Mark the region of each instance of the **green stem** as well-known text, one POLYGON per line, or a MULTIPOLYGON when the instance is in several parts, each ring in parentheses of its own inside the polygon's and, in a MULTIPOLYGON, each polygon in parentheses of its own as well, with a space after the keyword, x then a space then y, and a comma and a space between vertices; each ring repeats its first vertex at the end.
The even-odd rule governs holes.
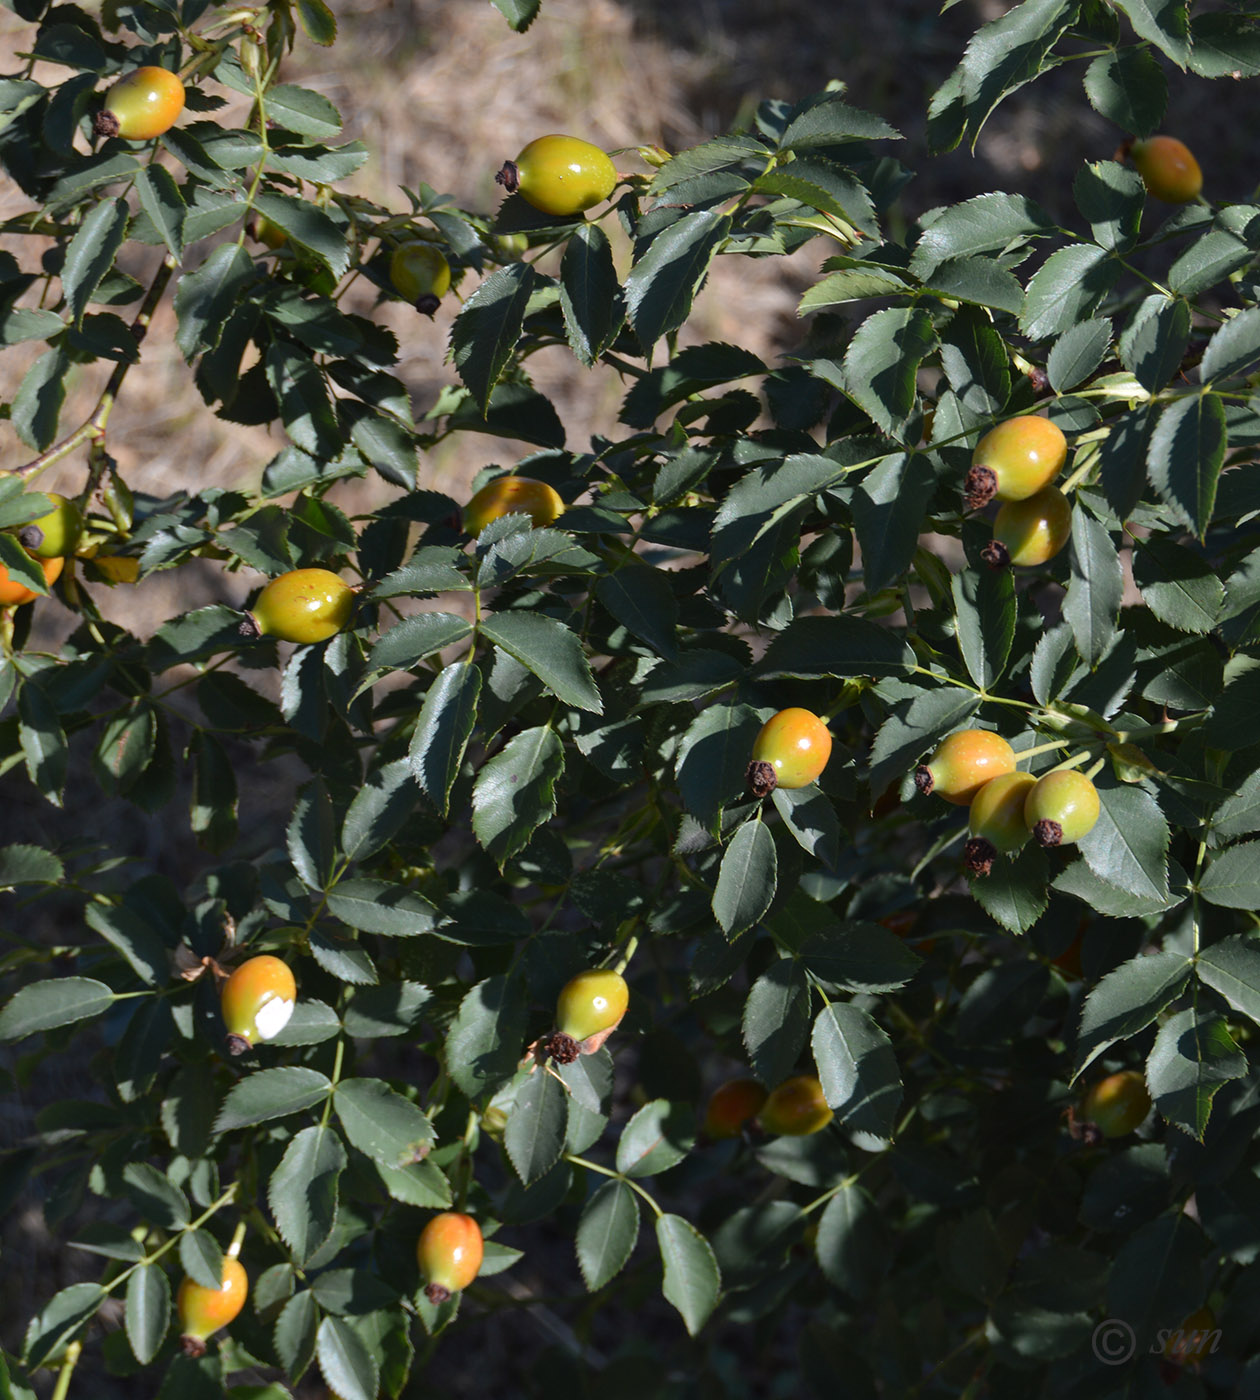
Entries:
POLYGON ((593 1162, 576 1154, 566 1153, 563 1159, 573 1164, 583 1167, 627 1185, 647 1202, 659 1219, 665 1214, 653 1197, 635 1181, 614 1170, 593 1162))
POLYGON ((72 1375, 83 1351, 82 1342, 74 1341, 67 1346, 64 1360, 59 1372, 57 1382, 51 1400, 66 1400, 69 1391, 72 1375))

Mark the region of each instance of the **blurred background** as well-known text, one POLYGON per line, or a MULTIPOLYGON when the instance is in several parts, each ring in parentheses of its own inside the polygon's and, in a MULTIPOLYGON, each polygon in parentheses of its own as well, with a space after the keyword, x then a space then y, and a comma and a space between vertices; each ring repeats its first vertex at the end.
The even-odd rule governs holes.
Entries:
MULTIPOLYGON (((531 138, 554 130, 578 135, 616 152, 620 169, 640 169, 633 147, 651 142, 676 150, 748 122, 762 98, 797 99, 840 78, 855 105, 879 112, 907 137, 892 153, 919 173, 902 197, 902 225, 936 205, 995 189, 1027 193, 1072 227, 1071 181, 1081 162, 1109 158, 1123 136, 1089 109, 1080 87, 1084 63, 1071 63, 1007 100, 991 119, 975 149, 930 160, 922 137, 927 104, 979 24, 1008 8, 997 0, 964 0, 941 14, 914 0, 859 6, 816 0, 547 0, 529 33, 515 36, 490 3, 450 0, 336 0, 340 39, 328 52, 301 40, 281 76, 327 95, 345 117, 344 140, 362 139, 372 157, 349 188, 398 210, 408 207, 399 190, 425 182, 470 209, 492 211, 500 199, 493 173, 531 138)), ((584 1301, 569 1236, 546 1237, 552 1225, 528 1234, 529 1259, 499 1280, 520 1298, 485 1321, 476 1357, 468 1356, 459 1328, 437 1346, 426 1375, 407 1394, 651 1396, 693 1351, 670 1352, 682 1330, 656 1290, 651 1260, 637 1334, 628 1338, 584 1301), (531 1383, 520 1377, 541 1356, 545 1367, 531 1383), (604 1368, 626 1345, 638 1356, 604 1368)), ((223 422, 204 406, 171 342, 175 318, 164 303, 109 426, 109 449, 132 488, 154 496, 211 485, 253 487, 284 435, 223 422)), ((684 340, 735 339, 772 362, 802 338, 795 304, 835 246, 820 237, 789 258, 718 260, 684 340)), ((204 864, 184 823, 159 816, 144 827, 119 828, 112 812, 69 797, 65 813, 42 804, 24 778, 0 777, 6 841, 104 838, 146 870, 189 881, 204 864)), ((1169 130, 1189 139, 1205 170, 1205 194, 1225 201, 1249 199, 1256 176, 1245 85, 1199 82, 1170 71, 1169 130)), ((57 1247, 47 1234, 39 1202, 28 1193, 3 1221, 0 1344, 16 1351, 30 1308, 70 1282, 96 1276, 98 1260, 57 1247)), ((239 605, 261 578, 199 561, 131 587, 93 589, 106 615, 144 637, 169 617, 213 601, 239 605)), ((418 420, 455 376, 445 354, 456 302, 449 297, 431 322, 397 301, 379 306, 360 281, 345 304, 393 328, 403 348, 397 371, 411 391, 418 420)), ((531 361, 540 387, 556 404, 574 449, 614 426, 623 387, 612 371, 583 371, 567 353, 552 350, 531 361)), ((0 1050, 0 1066, 21 1081, 0 1105, 0 1146, 20 1141, 38 1107, 57 1098, 93 1095, 86 1036, 31 1076, 23 1074, 18 1051, 0 1050)), ((805 1321, 787 1314, 772 1338, 722 1329, 729 1371, 712 1373, 717 1395, 775 1395, 805 1321)), ((466 434, 421 461, 421 484, 463 499, 477 469, 516 461, 520 446, 466 434)), ((242 798, 242 830, 281 832, 289 811, 292 773, 257 767, 242 798)), ((79 423, 100 392, 108 366, 81 369, 64 408, 63 431, 79 423)), ((14 13, 0 11, 0 72, 16 72, 32 32, 14 13)), ((9 401, 42 347, 22 344, 0 355, 0 400, 9 401)), ((334 498, 353 514, 392 498, 396 490, 373 478, 336 488, 334 498)), ((32 646, 56 645, 75 625, 65 608, 40 605, 32 646)), ((79 1369, 75 1392, 147 1398, 151 1389, 79 1369)), ((87 464, 74 456, 40 480, 49 489, 78 492, 87 464)), ((0 460, 23 461, 31 455, 0 420, 0 460)), ((44 250, 38 238, 0 240, 26 266, 44 250)), ((25 197, 3 180, 0 218, 24 212, 25 197)), ((11 896, 0 903, 0 936, 24 917, 11 896)), ((328 1395, 313 1370, 298 1392, 306 1400, 328 1395)), ((225 123, 244 117, 243 100, 225 91, 225 123)), ((43 70, 43 81, 64 80, 65 70, 43 70)))

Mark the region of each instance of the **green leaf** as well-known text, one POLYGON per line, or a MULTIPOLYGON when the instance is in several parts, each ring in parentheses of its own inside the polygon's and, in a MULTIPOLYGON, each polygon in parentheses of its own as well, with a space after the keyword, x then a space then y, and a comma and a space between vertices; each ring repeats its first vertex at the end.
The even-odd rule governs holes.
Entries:
POLYGON ((379 1373, 376 1359, 350 1323, 340 1317, 326 1317, 319 1325, 316 1342, 316 1355, 321 1373, 330 1389, 342 1400, 376 1400, 378 1393, 379 1373))
POLYGON ((513 31, 521 33, 527 30, 539 12, 542 0, 491 0, 496 8, 504 15, 513 31))
POLYGON ((1011 570, 998 571, 969 569, 953 575, 952 590, 956 616, 959 647, 971 678, 981 690, 991 690, 1005 670, 1015 632, 1016 608, 1013 575, 1011 570))
POLYGON ((583 1209, 575 1240, 578 1264, 588 1291, 596 1292, 617 1275, 629 1260, 639 1235, 640 1213, 636 1194, 623 1181, 608 1181, 589 1198, 583 1209))
POLYGON ((416 1105, 376 1079, 345 1079, 336 1086, 333 1103, 349 1143, 375 1161, 392 1168, 399 1168, 426 1157, 434 1142, 434 1132, 431 1122, 416 1105))
MULTIPOLYGON (((335 278, 343 277, 349 266, 349 252, 344 232, 334 220, 312 203, 272 191, 264 191, 255 196, 255 209, 284 232, 291 241, 311 253, 324 264, 335 278)), ((279 89, 272 89, 268 95, 268 115, 272 115, 271 101, 277 91, 295 91, 282 85, 279 89)), ((307 95, 321 101, 315 93, 307 95)))
POLYGON ((432 930, 437 916, 436 908, 423 896, 404 886, 366 878, 352 878, 341 881, 325 895, 327 908, 338 920, 359 931, 393 937, 414 937, 432 930))
POLYGON ((273 341, 267 349, 264 363, 267 381, 278 404, 285 430, 295 445, 318 458, 336 456, 344 445, 324 375, 311 355, 289 343, 273 341))
POLYGON ((448 813, 450 792, 461 765, 467 744, 473 730, 482 683, 482 671, 460 661, 451 663, 441 671, 426 693, 412 737, 408 758, 411 773, 443 817, 448 813))
POLYGON ((689 1105, 657 1098, 640 1108, 625 1126, 617 1144, 616 1167, 622 1175, 633 1178, 648 1177, 667 1170, 683 1160, 694 1144, 696 1133, 695 1116, 689 1105))
POLYGON ((1137 172, 1111 160, 1084 165, 1076 176, 1073 187, 1077 206, 1090 224, 1094 239, 1101 246, 1121 252, 1128 251, 1137 242, 1145 193, 1141 179, 1137 172))
POLYGON ((41 847, 32 845, 8 845, 0 848, 0 888, 10 889, 25 884, 59 884, 65 879, 64 863, 53 853, 41 847))
POLYGON ((1200 381, 1205 384, 1237 376, 1260 360, 1260 308, 1252 307, 1239 312, 1221 326, 1212 336, 1200 362, 1200 381))
POLYGON ((1251 841, 1230 848, 1215 857, 1199 879, 1197 888, 1204 899, 1215 905, 1228 908, 1251 910, 1260 908, 1260 841, 1251 841))
POLYGON ((565 703, 596 714, 602 714, 603 706, 580 641, 575 632, 554 618, 542 613, 506 612, 485 617, 479 627, 480 634, 507 652, 539 678, 550 692, 565 703))
POLYGON ((876 677, 908 674, 914 667, 913 656, 904 640, 891 631, 861 617, 841 616, 807 616, 796 619, 774 639, 755 669, 757 678, 767 680, 789 678, 811 679, 822 676, 840 678, 863 676, 876 677))
POLYGON ((689 212, 653 237, 644 256, 634 265, 626 284, 626 311, 631 328, 648 356, 658 339, 680 327, 690 314, 693 297, 706 275, 711 260, 730 230, 731 219, 716 208, 689 212))
POLYGON ((1088 994, 1082 1006, 1077 1038, 1074 1078, 1078 1077, 1093 1061, 1113 1044, 1136 1034, 1152 1022, 1166 1006, 1180 994, 1189 979, 1192 965, 1183 954, 1166 951, 1131 959, 1104 976, 1088 994))
POLYGON ((804 969, 791 958, 781 958, 754 982, 745 1001, 742 1026, 743 1039, 755 1076, 768 1084, 778 1084, 790 1075, 809 1035, 811 995, 804 969))
POLYGON ((733 939, 756 923, 769 907, 776 890, 777 857, 774 840, 767 826, 759 820, 749 820, 740 827, 724 852, 712 902, 713 914, 729 937, 733 939))
POLYGON ((189 1204, 182 1191, 156 1167, 146 1162, 131 1162, 123 1169, 122 1178, 125 1192, 133 1205, 146 1221, 162 1228, 177 1230, 187 1226, 190 1219, 189 1204))
POLYGON ((214 348, 233 308, 245 287, 256 278, 254 266, 248 254, 234 243, 225 243, 216 248, 199 268, 181 277, 175 294, 174 303, 178 324, 175 344, 190 362, 198 352, 214 348))
POLYGON ((147 1365, 158 1353, 169 1327, 171 1312, 171 1290, 166 1274, 159 1265, 141 1265, 128 1279, 125 1303, 125 1324, 127 1337, 136 1358, 142 1365, 147 1365))
POLYGON ((309 1366, 314 1357, 319 1310, 313 1294, 309 1290, 295 1294, 282 1309, 275 1325, 274 1338, 277 1354, 291 1380, 296 1381, 309 1366))
POLYGON ((182 260, 184 247, 183 230, 187 209, 178 186, 166 167, 154 164, 145 167, 137 177, 135 187, 142 208, 149 218, 177 264, 182 260))
POLYGON ((523 1184, 528 1186, 541 1179, 558 1161, 564 1148, 567 1119, 567 1096, 561 1082, 539 1065, 527 1078, 519 1090, 508 1116, 503 1142, 509 1158, 523 1184))
POLYGON ((375 987, 364 987, 356 989, 344 1013, 344 1025, 347 1035, 356 1038, 383 1038, 408 1034, 415 1027, 432 995, 427 988, 415 982, 402 980, 375 987))
POLYGON ((1114 0, 1115 7, 1126 15, 1138 36, 1154 45, 1183 70, 1190 55, 1187 6, 1182 0, 1114 0))
POLYGON ((689 1334, 697 1335, 717 1304, 721 1288, 721 1278, 716 1259, 708 1242, 688 1221, 676 1215, 664 1214, 656 1220, 656 1234, 664 1266, 663 1295, 682 1315, 689 1334))
POLYGON ((270 121, 287 130, 320 141, 335 137, 342 129, 341 117, 335 106, 320 93, 291 84, 279 84, 268 88, 266 99, 266 115, 270 121))
POLYGON ((1154 133, 1162 122, 1167 104, 1167 82, 1160 63, 1145 45, 1112 50, 1093 60, 1085 73, 1084 86, 1087 97, 1095 110, 1121 130, 1143 137, 1154 133))
POLYGON ((1170 1016, 1160 1027, 1146 1065, 1147 1081, 1157 1110, 1165 1118, 1201 1141, 1207 1126, 1215 1094, 1224 1083, 1248 1074, 1248 1061, 1231 1036, 1224 1017, 1192 1007, 1170 1016))
POLYGON ((1215 625, 1224 600, 1224 589, 1217 574, 1202 556, 1159 535, 1135 542, 1132 561, 1134 580, 1146 604, 1160 620, 1181 631, 1200 634, 1210 632, 1215 625))
POLYGON ((316 1070, 299 1066, 283 1066, 256 1071, 237 1082, 229 1092, 215 1122, 214 1133, 221 1134, 243 1127, 296 1113, 313 1106, 325 1098, 332 1089, 331 1081, 316 1070))
POLYGON ((941 361, 948 383, 960 403, 975 417, 995 416, 1003 410, 1010 396, 1011 381, 1009 360, 1004 340, 982 312, 961 307, 941 333, 941 361))
POLYGON ((115 257, 125 238, 129 212, 126 201, 120 198, 100 201, 89 210, 67 247, 61 272, 62 290, 74 324, 81 325, 86 308, 102 280, 112 267, 115 257))
POLYGON ((98 980, 75 976, 60 976, 23 987, 0 1009, 0 1042, 16 1041, 37 1032, 52 1029, 102 1014, 117 999, 112 989, 98 980))
POLYGON ((811 1043, 824 1095, 842 1123, 851 1130, 868 1132, 885 1139, 891 1138, 902 1097, 902 1087, 896 1058, 887 1035, 866 1013, 847 1003, 834 1003, 824 1008, 815 1020, 811 1043))
POLYGON ((1100 661, 1114 640, 1118 615, 1123 596, 1123 575, 1118 553, 1107 528, 1085 512, 1079 503, 1073 506, 1070 556, 1071 578, 1062 612, 1072 630, 1080 656, 1092 667, 1100 661))
POLYGON ((211 850, 222 850, 231 844, 237 831, 238 790, 234 768, 221 742, 209 731, 195 730, 189 742, 189 753, 193 761, 193 778, 190 799, 190 825, 203 846, 211 850))
MULTIPOLYGON (((925 511, 937 484, 928 458, 918 453, 897 453, 884 458, 855 486, 850 504, 862 556, 863 582, 868 595, 905 579, 917 548, 925 511)), ((874 626, 859 619, 833 618, 800 619, 794 626, 809 621, 857 622, 875 631, 874 626)), ((894 640, 891 632, 879 638, 866 633, 872 646, 894 640)))
MULTIPOLYGON (((57 434, 58 423, 66 391, 66 379, 72 363, 61 345, 43 354, 27 372, 12 402, 11 421, 22 442, 32 449, 42 452, 52 444, 57 434)), ((41 576, 40 591, 44 591, 41 576)))
POLYGON ((947 260, 989 252, 1007 252, 1031 238, 1052 235, 1056 230, 1055 221, 1033 201, 1019 195, 992 193, 978 196, 949 208, 933 221, 919 238, 910 265, 911 272, 923 281, 929 280, 934 270, 947 260))
POLYGON ((1052 387, 1059 393, 1064 393, 1089 379, 1102 363, 1111 344, 1112 326, 1109 320, 1101 318, 1081 322, 1064 332, 1053 345, 1047 360, 1047 371, 1052 387))
POLYGON ((188 1229, 180 1236, 179 1247, 180 1263, 186 1274, 203 1287, 218 1290, 222 1287, 224 1257, 223 1252, 214 1236, 204 1229, 188 1229))
POLYGON ((405 1204, 433 1209, 445 1209, 452 1204, 453 1199, 448 1181, 439 1168, 429 1160, 398 1169, 390 1168, 377 1162, 376 1169, 387 1192, 393 1199, 405 1204))
POLYGON ((595 595, 612 617, 634 635, 644 641, 662 656, 672 660, 677 654, 677 603, 667 575, 650 567, 625 567, 599 579, 595 587, 595 595))
POLYGON ((859 1303, 871 1296, 887 1268, 891 1244, 881 1213, 870 1195, 857 1184, 848 1183, 830 1199, 818 1223, 815 1250, 819 1264, 828 1279, 859 1303))
POLYGON ((1049 257, 1029 282, 1020 319, 1021 329, 1033 341, 1064 334, 1079 322, 1091 317, 1116 280, 1119 269, 1109 250, 1092 244, 1077 244, 1057 250, 1049 257))
POLYGON ((758 178, 754 187, 757 193, 777 194, 837 219, 843 220, 868 236, 877 236, 878 226, 870 193, 848 169, 820 155, 797 158, 789 166, 777 166, 758 178))
POLYGON ((1190 342, 1190 309, 1186 302, 1156 294, 1141 301, 1120 337, 1120 359, 1145 390, 1157 393, 1176 378, 1190 342))
MULTIPOLYGON (((1217 810, 1212 820, 1212 831, 1219 840, 1227 841, 1260 829, 1260 769, 1249 774, 1237 791, 1225 800, 1217 810)), ((4 852, 0 849, 0 870, 3 869, 4 852)))
POLYGON ((105 1290, 95 1283, 79 1283, 60 1290, 28 1325, 24 1339, 23 1358, 29 1368, 33 1370, 62 1347, 93 1317, 107 1296, 105 1290))
POLYGON ((331 875, 336 856, 335 821, 330 797, 323 782, 317 779, 300 789, 287 830, 287 849, 294 868, 302 882, 314 890, 323 890, 331 875))
POLYGON ((473 627, 464 619, 452 614, 440 612, 423 612, 405 618, 382 634, 368 656, 369 669, 408 669, 419 663, 423 658, 458 642, 471 633, 473 627))
POLYGON ((1227 443, 1224 409, 1220 399, 1208 392, 1176 400, 1165 408, 1152 434, 1148 462, 1151 482, 1178 519, 1201 538, 1205 535, 1214 510, 1218 483, 1227 443))
POLYGON ((341 836, 342 846, 347 857, 356 860, 362 860, 380 850, 397 834, 413 811, 416 803, 416 793, 409 762, 400 759, 371 770, 353 799, 344 819, 341 836))
POLYGON ((501 866, 514 854, 524 847, 535 829, 554 815, 556 808, 556 787, 564 768, 563 747, 557 735, 548 726, 541 726, 518 733, 480 769, 473 792, 473 831, 479 843, 501 866))
POLYGON ((784 824, 798 845, 825 865, 833 868, 839 863, 841 830, 836 811, 829 798, 814 784, 802 789, 775 788, 771 798, 784 824))
POLYGON ((1234 935, 1212 945, 1201 953, 1196 963, 1196 974, 1200 980, 1224 997, 1234 1009, 1260 1025, 1260 949, 1253 940, 1244 935, 1234 935))
POLYGON ((331 10, 323 0, 295 0, 295 7, 301 27, 306 36, 316 43, 326 47, 330 46, 335 42, 337 31, 337 22, 331 10))
POLYGON ((345 1149, 336 1133, 324 1125, 303 1128, 291 1141, 268 1183, 268 1202, 279 1232, 290 1250, 294 1263, 300 1267, 306 1265, 324 1245, 333 1231, 338 1212, 338 1181, 347 1164, 345 1149))
POLYGON ((478 1098, 511 1078, 517 1067, 526 1034, 528 1006, 524 990, 518 980, 496 975, 478 984, 465 994, 447 1036, 446 1061, 450 1075, 462 1092, 470 1098, 478 1098))
POLYGON ((1255 77, 1260 71, 1260 51, 1257 47, 1257 34, 1249 14, 1199 14, 1191 19, 1191 40, 1190 67, 1198 75, 1210 78, 1255 77))
POLYGON ((623 320, 620 289, 607 236, 597 224, 582 223, 567 242, 561 265, 561 303, 569 344, 578 360, 586 366, 592 365, 616 337, 623 320))
POLYGON ((1260 667, 1254 667, 1233 677, 1218 696, 1202 732, 1204 740, 1212 746, 1234 751, 1248 747, 1255 742, 1255 716, 1257 703, 1260 703, 1260 667))
POLYGON ((1167 854, 1170 837, 1168 824, 1153 797, 1142 788, 1114 782, 1098 784, 1101 809, 1097 825, 1077 843, 1091 870, 1104 881, 1143 898, 1166 900, 1169 893, 1167 854))
POLYGON ((389 415, 351 401, 343 400, 339 406, 344 417, 349 420, 351 441, 362 456, 384 479, 409 491, 415 489, 417 469, 416 439, 413 430, 389 415))
POLYGON ((935 328, 927 312, 916 308, 886 308, 869 317, 853 334, 844 358, 844 389, 881 430, 894 437, 900 437, 916 403, 918 366, 936 346, 935 328))
POLYGON ((896 934, 878 924, 862 922, 843 923, 816 933, 799 946, 799 959, 809 973, 827 983, 851 992, 872 993, 893 991, 905 985, 921 965, 921 961, 896 934))
POLYGON ((152 987, 160 986, 171 977, 171 956, 160 936, 124 904, 89 904, 84 911, 84 921, 124 957, 138 978, 152 987))
POLYGON ((488 409, 491 392, 501 376, 521 335, 526 309, 538 277, 528 262, 518 262, 497 270, 484 280, 464 304, 452 327, 451 339, 452 357, 461 379, 473 394, 483 413, 488 409))

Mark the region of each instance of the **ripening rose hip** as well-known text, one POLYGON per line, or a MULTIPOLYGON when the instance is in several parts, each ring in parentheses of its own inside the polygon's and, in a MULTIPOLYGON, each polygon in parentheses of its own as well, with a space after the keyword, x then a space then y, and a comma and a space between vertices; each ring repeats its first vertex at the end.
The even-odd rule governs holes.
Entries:
POLYGON ((983 786, 994 778, 1015 771, 1016 756, 1008 741, 992 731, 968 729, 949 735, 939 746, 928 763, 919 766, 915 774, 915 786, 922 795, 936 794, 955 805, 969 805, 983 786))
POLYGON ((258 955, 236 967, 221 988, 221 1010, 228 1033, 228 1050, 233 1055, 242 1054, 256 1043, 272 1039, 284 1029, 293 1014, 296 998, 296 984, 291 970, 282 960, 270 955, 258 955))
POLYGON ((561 217, 573 217, 606 200, 617 184, 616 168, 606 153, 590 143, 574 137, 553 134, 537 138, 526 145, 514 161, 507 161, 494 178, 511 194, 518 193, 529 203, 544 213, 561 217))
POLYGON ((1081 1101, 1079 1115, 1084 1120, 1095 1125, 1105 1138, 1114 1138, 1124 1136, 1134 1131, 1146 1118, 1153 1105, 1142 1073, 1133 1069, 1112 1074, 1090 1086, 1081 1101))
POLYGON ((474 494, 464 508, 463 523, 466 533, 477 536, 493 521, 507 514, 518 513, 528 515, 536 529, 553 523, 564 511, 564 501, 548 483, 522 476, 506 475, 492 480, 474 494))
POLYGON ((749 1078, 737 1078, 728 1081, 715 1089, 708 1102, 703 1127, 704 1132, 712 1141, 738 1137, 743 1127, 761 1111, 768 1097, 765 1088, 756 1080, 749 1078))
POLYGON ((327 640, 342 630, 349 621, 354 605, 354 590, 336 574, 320 567, 291 570, 270 581, 263 589, 246 618, 241 631, 299 644, 313 644, 327 640))
POLYGON ((834 1117, 833 1111, 827 1103, 819 1080, 810 1074, 791 1077, 779 1085, 771 1092, 756 1119, 763 1130, 769 1134, 785 1136, 807 1136, 822 1130, 834 1117))
POLYGON ((754 796, 765 797, 777 787, 798 789, 816 781, 826 766, 832 747, 831 734, 821 719, 806 709, 793 707, 780 711, 764 724, 755 741, 747 774, 747 783, 754 796))
POLYGON ((181 1332, 181 1346, 186 1355, 197 1357, 205 1353, 207 1339, 215 1332, 229 1325, 241 1312, 248 1294, 247 1273, 237 1258, 224 1257, 221 1287, 217 1290, 206 1287, 187 1277, 183 1279, 177 1292, 176 1309, 181 1332))
POLYGON ((1101 806, 1097 790, 1091 779, 1074 770, 1066 769, 1045 774, 1029 791, 1025 802, 1024 815, 1025 824, 1038 843, 1046 848, 1073 844, 1089 833, 1099 819, 1101 806))
POLYGON ((1066 462, 1067 443, 1062 431, 1048 419, 1037 415, 1025 415, 1001 422, 982 437, 973 454, 973 462, 964 484, 964 501, 968 509, 979 509, 994 499, 1005 502, 1024 499, 1033 495, 1052 482, 1066 462))
POLYGON ((1050 485, 1028 498, 1003 503, 994 520, 992 540, 980 551, 986 563, 995 568, 1011 565, 1033 567, 1043 564, 1058 554, 1070 538, 1072 513, 1070 502, 1056 486, 1050 485))
POLYGON ((621 1022, 628 1005, 628 985, 619 973, 609 969, 591 969, 578 974, 565 985, 557 998, 556 1029, 540 1043, 545 1054, 562 1064, 572 1063, 581 1054, 597 1051, 621 1022))
POLYGON ((73 554, 80 540, 84 526, 83 516, 76 503, 56 493, 45 492, 54 505, 51 511, 21 527, 16 536, 29 554, 40 559, 63 558, 73 554))
POLYGON ((1026 844, 1029 834, 1024 818, 1025 799, 1037 780, 1031 773, 1017 771, 993 778, 982 786, 971 802, 969 820, 971 836, 964 848, 964 864, 973 875, 982 876, 989 875, 994 860, 999 853, 1010 854, 1026 844))
POLYGON ((424 1282, 426 1296, 435 1306, 446 1302, 452 1294, 462 1291, 476 1278, 482 1264, 484 1249, 482 1232, 473 1217, 457 1212, 442 1212, 427 1223, 417 1242, 417 1259, 424 1282))
POLYGON ((1202 171, 1196 159, 1186 145, 1176 138, 1164 134, 1133 141, 1129 148, 1129 155, 1149 194, 1167 203, 1182 204, 1195 200, 1201 192, 1203 181, 1202 171))
POLYGON ((126 75, 111 87, 106 96, 103 109, 93 121, 97 135, 108 137, 119 136, 128 140, 150 140, 168 131, 184 109, 185 88, 176 74, 161 67, 143 66, 126 75))
POLYGON ((451 270, 446 258, 435 246, 419 241, 401 244, 394 249, 390 259, 390 277, 396 291, 423 314, 432 316, 438 307, 441 297, 449 290, 451 283, 451 270))
MULTIPOLYGON (((6 568, 0 563, 0 607, 19 606, 33 601, 40 595, 25 585, 21 580, 10 575, 6 568)), ((65 561, 61 556, 37 560, 47 585, 51 586, 62 573, 65 561)))

